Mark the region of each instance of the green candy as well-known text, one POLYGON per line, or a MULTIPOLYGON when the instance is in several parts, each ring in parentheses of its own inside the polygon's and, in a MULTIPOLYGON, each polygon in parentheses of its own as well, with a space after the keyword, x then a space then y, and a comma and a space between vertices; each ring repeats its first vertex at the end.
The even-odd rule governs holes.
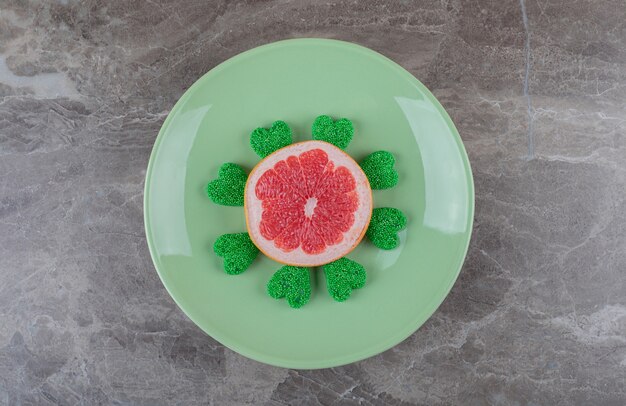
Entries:
POLYGON ((214 203, 227 206, 244 206, 244 195, 245 187, 248 175, 239 165, 232 163, 225 163, 219 168, 218 178, 210 182, 207 187, 207 195, 214 203))
POLYGON ((396 248, 399 244, 399 239, 397 232, 405 228, 407 221, 406 217, 399 209, 393 208, 377 208, 373 210, 369 226, 366 235, 376 247, 386 250, 390 250, 396 248))
POLYGON ((390 153, 386 151, 376 151, 366 157, 360 164, 370 183, 371 188, 376 190, 392 188, 398 184, 398 174, 394 168, 395 160, 394 156, 390 153))
POLYGON ((275 121, 269 129, 263 128, 258 128, 253 131, 250 137, 250 144, 253 150, 262 158, 264 158, 276 151, 291 144, 292 142, 292 132, 289 126, 283 121, 275 121))
POLYGON ((352 122, 345 118, 335 121, 330 117, 326 115, 321 115, 316 118, 312 126, 312 133, 313 139, 327 142, 332 144, 341 149, 345 149, 349 144, 353 138, 354 130, 352 122))
POLYGON ((311 293, 310 275, 308 268, 291 266, 286 265, 276 271, 268 283, 267 287, 267 291, 270 296, 276 299, 286 298, 290 307, 295 308, 299 308, 303 306, 309 301, 311 293))
POLYGON ((356 262, 344 257, 323 266, 323 270, 325 274, 327 283, 327 288, 329 293, 335 300, 340 302, 346 300, 354 289, 358 289, 364 286, 366 281, 366 273, 364 267, 356 262))
POLYGON ((251 264, 259 253, 259 249, 252 242, 247 232, 242 233, 223 234, 215 242, 213 248, 216 255, 224 258, 224 269, 227 274, 234 275, 239 274, 246 270, 251 264))

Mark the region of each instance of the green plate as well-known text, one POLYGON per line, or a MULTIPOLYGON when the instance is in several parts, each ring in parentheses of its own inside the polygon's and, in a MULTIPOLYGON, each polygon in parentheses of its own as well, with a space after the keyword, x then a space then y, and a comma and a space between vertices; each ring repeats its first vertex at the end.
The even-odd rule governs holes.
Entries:
POLYGON ((432 94, 416 78, 389 59, 367 48, 339 41, 319 39, 298 39, 278 42, 247 51, 224 62, 203 76, 181 97, 165 121, 155 143, 147 170, 144 207, 147 241, 158 275, 177 304, 200 328, 227 347, 243 355, 265 363, 292 368, 314 368, 333 367, 373 356, 401 342, 421 326, 440 305, 459 274, 471 236, 474 195, 471 171, 462 142, 450 118, 432 94), (401 233, 401 247, 385 252, 364 240, 349 257, 366 266, 368 283, 343 303, 335 302, 326 291, 322 272, 314 271, 311 301, 301 309, 291 309, 284 300, 271 299, 266 293, 266 283, 281 264, 260 256, 244 274, 233 276, 223 273, 220 259, 212 253, 212 244, 220 234, 246 231, 243 208, 216 206, 205 196, 205 188, 223 162, 236 162, 250 170, 259 160, 249 146, 249 133, 258 126, 268 126, 277 118, 285 121, 293 128, 296 142, 311 139, 311 123, 320 114, 350 118, 355 124, 355 137, 346 151, 358 161, 371 152, 383 149, 395 154, 401 183, 391 190, 374 191, 374 207, 392 206, 401 209, 408 217, 408 228, 401 233))

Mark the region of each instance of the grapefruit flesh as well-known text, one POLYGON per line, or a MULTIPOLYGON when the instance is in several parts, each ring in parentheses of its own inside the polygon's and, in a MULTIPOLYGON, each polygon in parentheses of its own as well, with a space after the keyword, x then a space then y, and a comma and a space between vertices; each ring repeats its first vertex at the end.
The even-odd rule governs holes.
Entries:
POLYGON ((348 254, 361 240, 368 226, 372 211, 372 200, 371 189, 366 176, 357 163, 343 151, 331 144, 321 141, 307 141, 285 147, 268 156, 253 169, 246 184, 244 204, 249 235, 256 246, 267 256, 281 263, 298 266, 317 266, 329 263, 348 254))

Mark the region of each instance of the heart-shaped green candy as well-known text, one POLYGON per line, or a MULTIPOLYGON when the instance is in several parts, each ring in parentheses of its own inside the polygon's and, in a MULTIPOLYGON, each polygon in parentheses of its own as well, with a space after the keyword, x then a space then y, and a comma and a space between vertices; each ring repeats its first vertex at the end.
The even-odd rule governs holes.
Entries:
POLYGON ((332 144, 341 149, 345 149, 349 144, 353 138, 354 130, 352 122, 346 118, 342 118, 336 121, 326 115, 321 115, 316 118, 312 126, 312 135, 313 139, 327 142, 332 144))
POLYGON ((397 232, 405 228, 407 221, 406 217, 398 208, 377 208, 373 210, 369 226, 366 235, 377 247, 385 250, 389 250, 397 247, 399 243, 399 239, 397 232))
POLYGON ((370 183, 371 188, 379 190, 391 188, 397 185, 398 181, 398 174, 394 168, 395 160, 394 156, 390 153, 386 151, 376 151, 364 158, 360 164, 370 183))
POLYGON ((277 150, 292 144, 292 132, 289 126, 283 121, 275 121, 269 129, 263 128, 257 128, 251 133, 250 142, 252 149, 262 158, 266 157, 277 150))
POLYGON ((207 195, 214 203, 227 206, 244 206, 244 191, 248 175, 239 165, 232 163, 225 163, 219 168, 218 178, 210 182, 207 187, 207 195))
POLYGON ((216 255, 224 258, 224 269, 226 273, 232 275, 239 274, 246 270, 254 260, 259 253, 259 249, 252 242, 247 232, 241 233, 225 234, 220 236, 215 242, 213 247, 216 255))
POLYGON ((323 270, 325 274, 329 293, 336 301, 345 301, 350 295, 353 289, 357 289, 363 287, 366 281, 366 273, 364 267, 356 262, 344 257, 323 266, 323 270))
POLYGON ((286 298, 290 307, 295 308, 300 308, 309 301, 311 293, 310 276, 308 268, 291 266, 286 265, 276 271, 268 283, 267 288, 268 294, 275 299, 286 298))

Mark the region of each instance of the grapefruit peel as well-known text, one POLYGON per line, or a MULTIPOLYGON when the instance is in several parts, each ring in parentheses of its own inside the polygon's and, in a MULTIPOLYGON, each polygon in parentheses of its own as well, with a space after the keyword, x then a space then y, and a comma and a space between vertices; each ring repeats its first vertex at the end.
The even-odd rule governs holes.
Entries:
POLYGON ((252 240, 266 257, 287 265, 310 267, 320 266, 343 257, 356 247, 365 234, 372 212, 372 193, 366 175, 350 156, 335 146, 326 142, 313 140, 296 143, 281 149, 265 159, 254 168, 249 176, 245 191, 244 206, 248 231, 252 240))
MULTIPOLYGON (((276 299, 285 298, 290 307, 299 308, 308 303, 311 295, 311 282, 310 267, 287 264, 274 273, 267 285, 267 294, 276 299)), ((386 207, 373 209, 364 229, 350 250, 356 246, 364 235, 378 248, 388 250, 396 248, 400 243, 398 232, 406 227, 407 219, 399 209, 386 207)), ((345 301, 351 294, 353 290, 363 287, 366 281, 365 267, 346 257, 342 257, 319 265, 324 273, 329 294, 336 301, 345 301)), ((216 255, 224 259, 223 264, 225 272, 233 275, 242 273, 252 264, 260 251, 248 232, 221 235, 216 241, 213 248, 216 255)), ((209 183, 206 190, 209 198, 216 204, 228 206, 243 206, 245 201, 246 183, 250 180, 248 175, 238 164, 226 163, 219 168, 218 178, 209 183)), ((371 199, 371 189, 387 189, 395 186, 398 182, 398 174, 394 168, 395 159, 392 154, 386 151, 377 151, 364 158, 359 165, 365 176, 371 199)), ((270 128, 259 127, 251 133, 250 144, 255 153, 264 159, 276 152, 292 144, 292 131, 284 121, 275 121, 270 128)), ((335 121, 331 117, 323 115, 316 118, 312 126, 313 140, 323 141, 343 150, 347 148, 354 135, 354 127, 350 120, 343 118, 335 121)), ((332 222, 334 216, 327 219, 332 222)), ((246 206, 246 218, 248 213, 246 206)))

